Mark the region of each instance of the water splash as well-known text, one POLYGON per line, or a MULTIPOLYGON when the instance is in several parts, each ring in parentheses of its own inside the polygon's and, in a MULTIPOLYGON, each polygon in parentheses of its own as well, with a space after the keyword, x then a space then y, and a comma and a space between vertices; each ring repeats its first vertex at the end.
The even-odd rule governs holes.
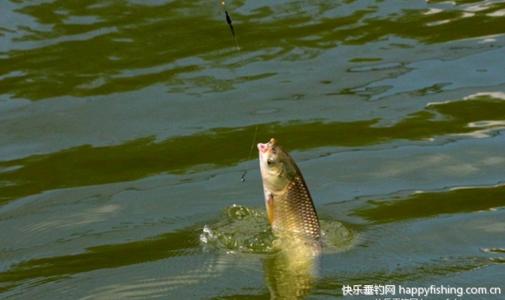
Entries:
POLYGON ((200 235, 200 240, 203 245, 213 248, 221 249, 227 251, 249 253, 265 253, 272 252, 272 242, 274 238, 266 219, 265 213, 261 211, 243 206, 237 205, 232 205, 224 210, 224 215, 217 223, 210 225, 205 225, 200 235))
MULTIPOLYGON (((263 253, 271 253, 276 251, 276 240, 267 221, 266 212, 262 209, 257 209, 235 204, 225 209, 223 215, 216 223, 210 225, 206 224, 203 228, 200 235, 200 242, 206 248, 212 248, 226 251, 231 253, 235 252, 260 254, 263 253)), ((340 222, 333 220, 320 220, 323 240, 323 252, 337 252, 346 250, 352 246, 356 237, 355 233, 340 222)))

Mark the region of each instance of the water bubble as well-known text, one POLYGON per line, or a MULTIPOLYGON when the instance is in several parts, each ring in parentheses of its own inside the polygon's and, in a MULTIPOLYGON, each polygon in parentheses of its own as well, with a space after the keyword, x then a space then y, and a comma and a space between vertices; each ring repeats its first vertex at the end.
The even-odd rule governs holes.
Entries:
POLYGON ((208 244, 210 240, 211 240, 215 239, 214 235, 212 231, 208 225, 204 225, 204 226, 201 233, 199 238, 202 243, 204 244, 208 244))

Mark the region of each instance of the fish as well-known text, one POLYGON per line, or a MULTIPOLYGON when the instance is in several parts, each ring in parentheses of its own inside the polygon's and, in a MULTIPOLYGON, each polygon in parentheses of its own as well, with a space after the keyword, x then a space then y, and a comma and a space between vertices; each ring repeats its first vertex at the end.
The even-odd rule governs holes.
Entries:
POLYGON ((310 193, 300 170, 291 156, 285 151, 281 147, 275 139, 271 138, 268 143, 258 143, 259 161, 264 193, 268 220, 271 226, 273 234, 277 237, 283 237, 288 238, 291 242, 295 238, 304 242, 308 241, 314 244, 319 244, 321 239, 321 230, 319 221, 315 207, 310 193))

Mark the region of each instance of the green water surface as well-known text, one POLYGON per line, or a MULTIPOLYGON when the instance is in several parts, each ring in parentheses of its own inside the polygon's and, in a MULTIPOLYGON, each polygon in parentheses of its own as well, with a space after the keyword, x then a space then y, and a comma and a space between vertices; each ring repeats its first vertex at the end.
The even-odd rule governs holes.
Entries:
MULTIPOLYGON (((0 8, 0 299, 376 299, 372 296, 343 296, 343 285, 393 284, 407 286, 501 287, 502 295, 465 295, 460 299, 502 299, 505 295, 505 58, 505 3, 501 1, 369 1, 359 0, 337 1, 228 1, 222 6, 220 1, 136 0, 120 1, 2 0, 0 8), (264 200, 254 144, 274 137, 295 157, 312 193, 326 239, 312 273, 290 267, 289 259, 276 252, 264 212, 264 200), (232 16, 236 42, 226 24, 223 7, 232 16)), ((455 295, 432 295, 423 299, 453 299, 455 295)))

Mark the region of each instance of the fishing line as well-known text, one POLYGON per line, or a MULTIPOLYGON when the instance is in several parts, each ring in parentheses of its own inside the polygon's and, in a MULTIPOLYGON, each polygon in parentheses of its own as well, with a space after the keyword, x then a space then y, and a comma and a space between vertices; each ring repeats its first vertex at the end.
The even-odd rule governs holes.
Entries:
MULTIPOLYGON (((256 125, 250 149, 247 159, 248 160, 250 160, 254 146, 254 144, 256 140, 258 128, 258 125, 256 125)), ((242 173, 241 178, 241 182, 245 182, 245 177, 248 171, 247 169, 242 173)))
MULTIPOLYGON (((225 18, 228 25, 233 38, 234 43, 237 50, 241 50, 237 40, 235 30, 233 26, 232 20, 231 17, 226 8, 225 1, 223 1, 225 0, 221 1, 221 5, 225 14, 225 18)), ((246 160, 250 160, 254 146, 255 141, 257 135, 258 125, 256 125, 249 153, 246 160)), ((246 178, 245 177, 248 171, 248 169, 244 170, 241 176, 241 182, 245 182, 246 178)))

